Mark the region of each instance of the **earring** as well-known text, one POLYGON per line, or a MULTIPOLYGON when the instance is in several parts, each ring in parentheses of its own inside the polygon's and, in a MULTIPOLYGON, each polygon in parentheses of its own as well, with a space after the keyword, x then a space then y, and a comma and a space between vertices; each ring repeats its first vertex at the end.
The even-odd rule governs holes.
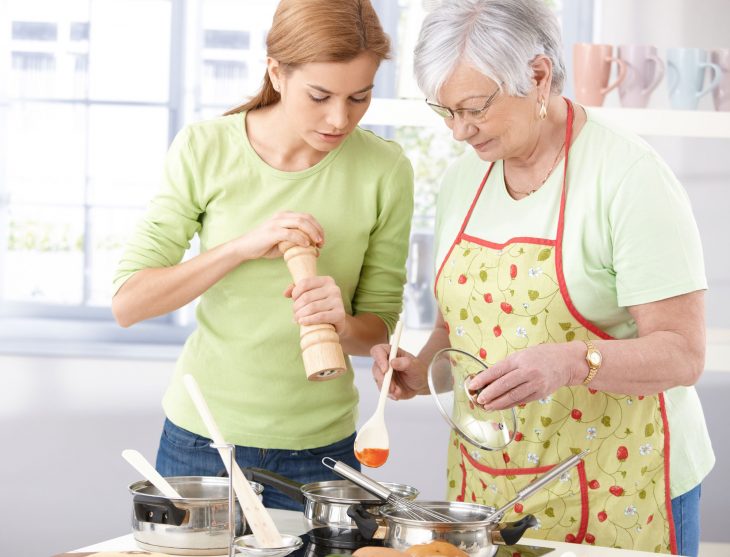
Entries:
POLYGON ((547 117, 547 109, 544 98, 541 100, 541 104, 539 112, 539 117, 542 121, 543 120, 547 117))

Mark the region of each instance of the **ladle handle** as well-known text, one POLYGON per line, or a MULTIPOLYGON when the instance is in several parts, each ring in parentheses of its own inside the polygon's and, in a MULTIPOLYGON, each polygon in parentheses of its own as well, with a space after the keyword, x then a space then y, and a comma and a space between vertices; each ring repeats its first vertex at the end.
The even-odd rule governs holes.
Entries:
POLYGON ((376 481, 371 479, 354 469, 340 461, 336 461, 330 457, 324 457, 322 460, 323 465, 332 470, 337 474, 362 488, 372 494, 385 501, 394 494, 391 491, 376 481))
POLYGON ((576 454, 555 466, 550 470, 529 484, 524 488, 517 492, 514 498, 488 516, 485 520, 489 520, 502 514, 509 509, 516 503, 529 497, 557 478, 563 473, 578 464, 581 459, 590 452, 588 448, 577 454, 576 454))
POLYGON ((384 405, 389 391, 393 373, 392 360, 397 357, 398 349, 403 326, 401 321, 399 320, 396 325, 391 339, 388 358, 388 368, 384 376, 379 395, 376 412, 383 414, 384 405))

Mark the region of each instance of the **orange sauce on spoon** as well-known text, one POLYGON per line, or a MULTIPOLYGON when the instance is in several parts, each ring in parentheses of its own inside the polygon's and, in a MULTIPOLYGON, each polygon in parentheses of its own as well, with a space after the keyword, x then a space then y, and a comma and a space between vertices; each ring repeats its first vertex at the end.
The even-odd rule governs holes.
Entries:
POLYGON ((389 449, 375 448, 366 448, 361 451, 355 450, 355 455, 358 461, 364 465, 373 468, 382 466, 386 462, 389 455, 389 449))

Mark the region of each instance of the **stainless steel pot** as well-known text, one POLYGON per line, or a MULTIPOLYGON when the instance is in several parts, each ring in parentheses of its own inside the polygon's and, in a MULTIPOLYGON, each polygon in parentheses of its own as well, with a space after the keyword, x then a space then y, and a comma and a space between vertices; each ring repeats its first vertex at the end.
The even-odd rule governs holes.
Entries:
MULTIPOLYGON (((323 481, 303 484, 266 470, 254 468, 243 469, 244 474, 248 479, 277 489, 295 501, 304 504, 304 512, 305 527, 309 529, 323 527, 354 528, 356 523, 346 512, 351 505, 360 505, 370 513, 377 514, 384 502, 376 496, 347 480, 323 481)), ((381 483, 391 491, 404 499, 411 500, 415 499, 419 493, 417 489, 408 485, 395 483, 381 483)))
POLYGON ((425 544, 438 540, 450 543, 474 557, 491 557, 497 552, 497 545, 511 545, 516 544, 527 529, 536 525, 537 521, 533 515, 527 515, 517 522, 500 524, 494 517, 494 508, 476 504, 456 502, 418 501, 418 508, 436 512, 454 522, 425 520, 414 518, 414 511, 401 507, 389 505, 380 508, 379 517, 368 513, 360 507, 353 507, 350 512, 363 536, 372 539, 382 539, 385 546, 401 551, 415 545, 425 544))
MULTIPOLYGON (((132 526, 134 538, 140 547, 149 551, 185 555, 217 555, 228 553, 230 537, 228 515, 228 478, 199 476, 181 476, 165 478, 180 495, 182 499, 172 499, 164 496, 147 480, 131 483, 129 490, 133 497, 132 526)), ((245 528, 245 521, 238 503, 236 503, 235 516, 235 535, 242 535, 245 528)), ((251 482, 252 488, 260 496, 264 489, 261 484, 251 482)))

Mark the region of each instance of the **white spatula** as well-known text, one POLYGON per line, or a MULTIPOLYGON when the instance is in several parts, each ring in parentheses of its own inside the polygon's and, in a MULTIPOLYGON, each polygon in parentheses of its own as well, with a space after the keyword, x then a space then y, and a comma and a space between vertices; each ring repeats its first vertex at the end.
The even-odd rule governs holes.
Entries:
MULTIPOLYGON (((263 548, 280 548, 285 544, 273 520, 260 501, 234 459, 233 464, 233 470, 229 469, 229 455, 224 447, 218 447, 219 453, 229 474, 232 478, 234 491, 238 499, 245 517, 249 524, 259 546, 263 548)), ((183 378, 184 384, 208 430, 211 439, 218 445, 225 445, 226 443, 200 390, 198 383, 192 375, 186 374, 183 378)))
POLYGON ((144 456, 136 450, 130 449, 122 450, 122 456, 129 463, 146 479, 166 497, 171 498, 182 498, 180 494, 176 491, 164 477, 160 475, 144 456))
MULTIPOLYGON (((363 425, 357 435, 354 443, 355 455, 362 464, 371 467, 381 466, 387 459, 389 451, 389 438, 387 429, 384 419, 384 406, 389 391, 393 370, 390 364, 384 376, 375 412, 363 425)), ((403 324, 399 320, 392 335, 388 357, 389 363, 396 357, 403 324)))

